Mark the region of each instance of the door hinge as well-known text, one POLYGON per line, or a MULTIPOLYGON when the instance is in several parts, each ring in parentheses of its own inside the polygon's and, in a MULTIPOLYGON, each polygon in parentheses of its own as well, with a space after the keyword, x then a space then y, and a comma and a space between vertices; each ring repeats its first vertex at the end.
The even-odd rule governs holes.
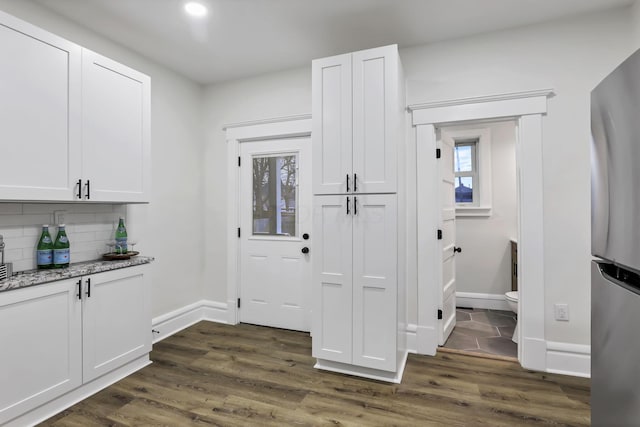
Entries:
POLYGON ((238 167, 242 166, 241 165, 241 158, 239 155, 238 160, 238 167))
POLYGON ((438 148, 436 150, 436 158, 439 159, 441 158, 441 150, 442 149, 438 148))
POLYGON ((241 229, 239 226, 237 229, 237 235, 239 239, 241 236, 241 229))
POLYGON ((437 238, 438 240, 442 240, 443 236, 442 231, 443 230, 439 229, 437 231, 437 238))
POLYGON ((241 299, 239 298, 237 298, 237 308, 240 308, 241 306, 241 299))
POLYGON ((440 321, 443 317, 443 313, 441 309, 439 309, 438 308, 437 317, 440 321))

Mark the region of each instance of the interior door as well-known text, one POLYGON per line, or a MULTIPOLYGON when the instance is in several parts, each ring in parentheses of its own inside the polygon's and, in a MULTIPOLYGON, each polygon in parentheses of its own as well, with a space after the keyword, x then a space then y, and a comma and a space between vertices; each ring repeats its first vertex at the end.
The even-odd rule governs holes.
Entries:
POLYGON ((440 142, 441 159, 439 163, 440 191, 440 203, 441 207, 440 224, 441 235, 442 269, 441 288, 439 306, 442 311, 442 318, 439 322, 439 345, 444 345, 456 323, 456 310, 455 249, 456 236, 455 211, 455 188, 454 159, 455 141, 443 133, 440 142))
POLYGON ((311 215, 312 211, 310 157, 311 143, 309 137, 274 140, 255 141, 241 143, 240 198, 240 304, 239 313, 241 322, 310 332, 311 255, 311 215))

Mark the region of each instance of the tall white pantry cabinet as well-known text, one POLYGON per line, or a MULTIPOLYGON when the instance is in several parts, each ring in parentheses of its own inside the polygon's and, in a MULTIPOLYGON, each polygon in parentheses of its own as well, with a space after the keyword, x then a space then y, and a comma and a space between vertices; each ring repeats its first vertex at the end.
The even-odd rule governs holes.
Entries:
POLYGON ((396 44, 315 60, 312 65, 313 169, 314 204, 313 209, 314 254, 313 271, 313 355, 317 360, 316 368, 394 382, 400 381, 406 358, 406 300, 405 284, 398 279, 404 252, 398 250, 404 242, 404 232, 398 217, 399 196, 403 196, 398 173, 403 170, 405 107, 405 89, 403 72, 396 44))

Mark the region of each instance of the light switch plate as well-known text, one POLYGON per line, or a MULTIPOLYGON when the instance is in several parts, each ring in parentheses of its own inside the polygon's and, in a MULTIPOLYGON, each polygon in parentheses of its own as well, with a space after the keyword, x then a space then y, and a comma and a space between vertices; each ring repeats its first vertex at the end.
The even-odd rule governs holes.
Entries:
POLYGON ((569 321, 569 309, 568 304, 555 304, 555 319, 559 321, 569 321))
POLYGON ((66 217, 67 211, 61 210, 57 210, 59 211, 54 211, 53 215, 54 219, 54 224, 52 225, 66 224, 66 217))

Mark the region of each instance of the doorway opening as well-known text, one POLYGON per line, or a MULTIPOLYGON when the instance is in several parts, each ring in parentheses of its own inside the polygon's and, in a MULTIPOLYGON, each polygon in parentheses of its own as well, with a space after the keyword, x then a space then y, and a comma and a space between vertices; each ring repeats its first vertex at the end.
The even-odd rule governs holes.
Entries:
MULTIPOLYGON (((452 185, 441 187, 452 193, 454 215, 452 224, 448 227, 452 236, 443 243, 443 257, 450 255, 451 268, 443 268, 443 303, 446 323, 439 345, 446 350, 454 350, 475 355, 492 356, 517 360, 517 303, 511 308, 508 301, 517 300, 517 281, 514 276, 517 259, 511 251, 517 245, 518 225, 518 204, 516 154, 517 125, 514 120, 493 120, 441 126, 436 128, 436 138, 443 151, 451 147, 453 158, 452 185), (447 248, 447 242, 452 242, 453 248, 447 248), (452 307, 447 320, 447 307, 452 307)), ((441 174, 450 165, 442 163, 441 174)))

